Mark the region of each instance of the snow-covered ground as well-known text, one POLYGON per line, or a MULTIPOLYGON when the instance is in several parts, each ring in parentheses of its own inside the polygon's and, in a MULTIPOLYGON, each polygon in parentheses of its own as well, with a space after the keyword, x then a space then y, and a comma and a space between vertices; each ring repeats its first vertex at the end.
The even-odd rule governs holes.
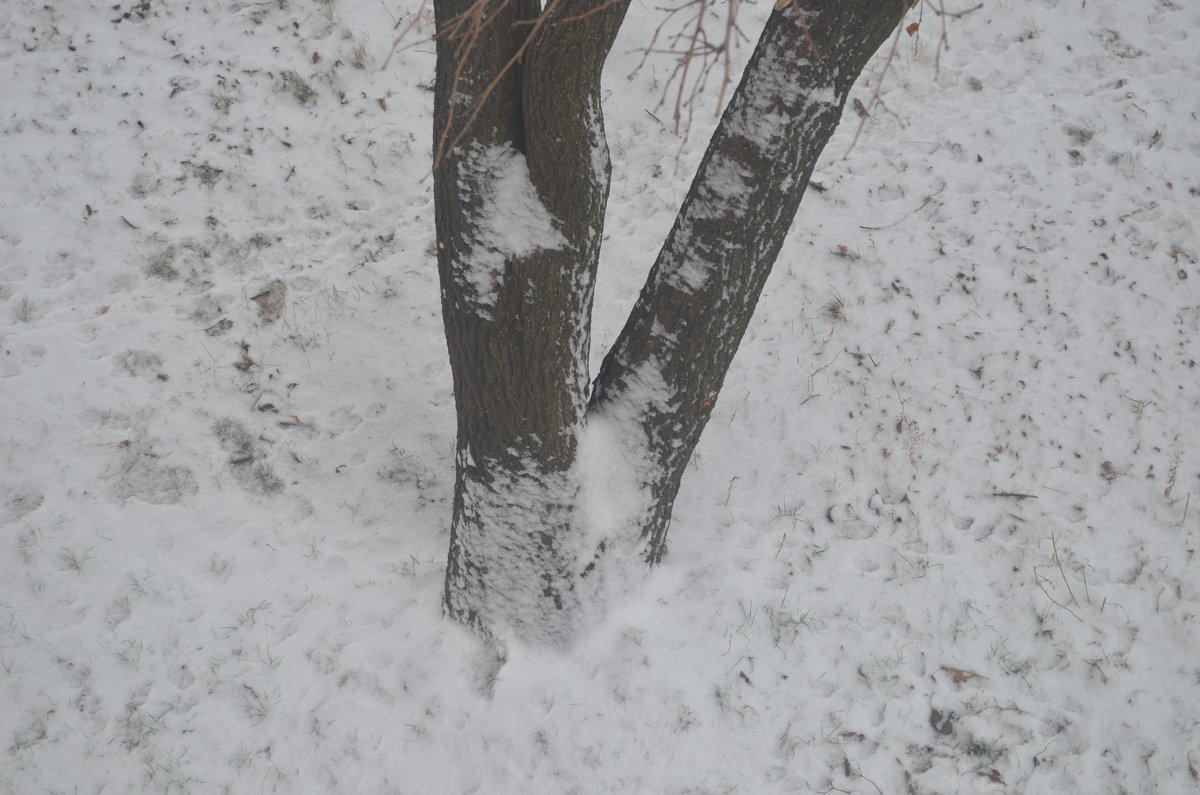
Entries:
MULTIPOLYGON (((573 652, 513 647, 489 699, 479 693, 477 641, 439 615, 452 479, 453 405, 435 282, 430 178, 431 14, 415 0, 107 0, 5 0, 0 16, 0 792, 7 793, 1186 793, 1200 790, 1200 560, 1200 7, 1189 0, 994 0, 958 19, 918 7, 858 143, 853 109, 826 153, 683 487, 665 564, 573 652), (417 17, 409 43, 383 67, 395 36, 417 17)), ((616 168, 596 320, 597 359, 615 335, 672 218, 713 121, 705 108, 683 141, 659 104, 672 63, 664 55, 632 74, 657 18, 651 4, 635 4, 607 74, 606 112, 616 168)), ((878 58, 853 95, 868 103, 884 61, 878 58)))

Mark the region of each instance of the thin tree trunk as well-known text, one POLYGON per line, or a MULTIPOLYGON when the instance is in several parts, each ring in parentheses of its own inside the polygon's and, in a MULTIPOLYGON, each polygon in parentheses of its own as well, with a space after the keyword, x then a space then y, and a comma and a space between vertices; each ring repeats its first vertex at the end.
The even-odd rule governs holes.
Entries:
POLYGON ((685 467, 711 414, 726 374, 795 215, 818 158, 838 125, 848 94, 868 60, 898 24, 910 4, 905 0, 804 0, 773 12, 704 156, 688 194, 627 323, 602 364, 591 401, 593 413, 637 417, 651 475, 646 484, 652 496, 642 519, 643 557, 653 564, 664 554, 671 513, 685 467))

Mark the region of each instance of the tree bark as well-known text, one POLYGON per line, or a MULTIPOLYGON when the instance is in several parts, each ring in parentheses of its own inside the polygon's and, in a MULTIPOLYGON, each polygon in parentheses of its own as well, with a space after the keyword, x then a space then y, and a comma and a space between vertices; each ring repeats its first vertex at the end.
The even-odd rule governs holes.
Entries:
POLYGON ((602 598, 612 570, 629 568, 628 551, 653 564, 660 559, 679 483, 821 151, 835 128, 850 88, 866 62, 907 9, 907 0, 801 0, 772 15, 624 330, 609 353, 593 385, 589 385, 590 314, 611 172, 600 104, 600 73, 629 1, 553 0, 543 12, 535 0, 436 0, 437 40, 434 188, 443 315, 454 383, 458 426, 455 493, 444 602, 446 613, 498 641, 507 635, 550 644, 570 644, 592 602, 602 598))
POLYGON ((653 478, 648 484, 653 497, 642 525, 644 559, 655 564, 663 556, 671 513, 685 467, 710 416, 726 374, 793 220, 818 158, 837 127, 850 90, 871 56, 895 29, 911 4, 906 0, 804 0, 773 12, 704 156, 679 213, 627 323, 600 368, 591 402, 594 412, 638 416, 653 478))
POLYGON ((625 3, 592 12, 586 0, 560 0, 544 15, 534 2, 448 0, 437 3, 438 53, 434 136, 440 147, 434 173, 439 268, 444 322, 454 381, 458 426, 455 493, 444 603, 447 614, 487 634, 505 631, 548 643, 569 643, 580 607, 574 513, 578 486, 572 472, 587 405, 591 307, 610 173, 599 99, 600 70, 625 11, 625 3), (463 24, 472 13, 479 18, 474 29, 463 24))

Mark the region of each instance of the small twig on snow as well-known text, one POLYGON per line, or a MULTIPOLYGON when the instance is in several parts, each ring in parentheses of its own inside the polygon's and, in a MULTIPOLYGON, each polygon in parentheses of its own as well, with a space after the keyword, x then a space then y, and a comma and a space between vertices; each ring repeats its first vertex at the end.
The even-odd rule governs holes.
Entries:
POLYGON ((1056 542, 1056 536, 1052 535, 1051 537, 1055 563, 1056 563, 1068 592, 1073 603, 1078 607, 1079 603, 1074 595, 1062 565, 1061 559, 1058 552, 1056 542))
POLYGON ((1036 566, 1034 571, 1035 581, 1038 586, 1051 602, 1060 607, 1066 611, 1082 623, 1086 623, 1082 618, 1068 607, 1051 596, 1045 588, 1043 582, 1043 578, 1036 573, 1036 566))

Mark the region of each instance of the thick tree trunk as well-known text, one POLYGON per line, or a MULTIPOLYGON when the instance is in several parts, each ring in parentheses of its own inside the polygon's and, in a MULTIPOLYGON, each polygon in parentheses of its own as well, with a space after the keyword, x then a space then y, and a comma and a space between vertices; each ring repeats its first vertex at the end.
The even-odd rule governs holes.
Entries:
POLYGON ((590 312, 610 176, 599 97, 600 72, 629 1, 556 0, 542 13, 536 0, 437 0, 438 58, 435 103, 435 201, 443 314, 454 382, 458 427, 455 495, 445 594, 446 613, 498 640, 510 633, 529 641, 569 644, 589 607, 629 564, 630 554, 658 562, 679 483, 816 162, 834 129, 851 86, 868 59, 902 16, 901 0, 802 0, 772 15, 625 329, 604 362, 589 399, 590 312))
POLYGON ((626 5, 609 6, 576 21, 592 7, 581 0, 562 0, 544 16, 536 2, 438 1, 438 60, 434 132, 440 148, 434 171, 439 263, 444 321, 453 374, 458 423, 456 484, 445 594, 446 613, 487 633, 512 631, 525 638, 552 643, 568 643, 580 612, 578 534, 574 532, 578 482, 573 469, 587 405, 591 304, 608 191, 609 167, 599 102, 599 74, 626 5))

